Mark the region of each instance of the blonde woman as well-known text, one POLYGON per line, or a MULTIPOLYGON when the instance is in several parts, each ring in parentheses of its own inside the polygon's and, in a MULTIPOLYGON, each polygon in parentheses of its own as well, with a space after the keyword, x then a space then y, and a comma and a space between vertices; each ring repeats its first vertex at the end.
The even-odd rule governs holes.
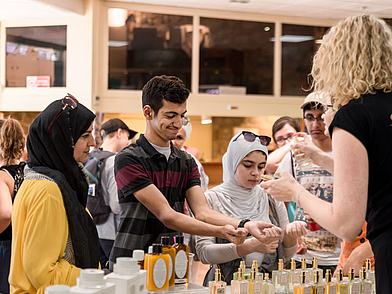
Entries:
POLYGON ((327 101, 325 118, 326 124, 330 123, 329 129, 332 139, 334 162, 330 162, 329 168, 334 172, 334 194, 332 203, 324 202, 308 193, 285 172, 281 171, 281 180, 262 183, 262 187, 280 201, 297 201, 309 214, 318 223, 329 231, 349 241, 353 240, 360 232, 366 215, 368 221, 367 232, 375 257, 377 293, 392 293, 392 246, 390 242, 392 235, 392 182, 390 176, 392 172, 392 104, 392 31, 384 21, 375 17, 364 14, 348 18, 335 26, 324 36, 322 44, 314 58, 312 73, 315 90, 326 92, 333 98, 327 101))

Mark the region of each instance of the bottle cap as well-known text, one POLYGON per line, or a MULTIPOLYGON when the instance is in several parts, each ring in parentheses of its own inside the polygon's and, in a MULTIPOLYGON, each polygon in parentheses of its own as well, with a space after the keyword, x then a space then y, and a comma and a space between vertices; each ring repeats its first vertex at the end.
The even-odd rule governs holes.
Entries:
POLYGON ((318 268, 318 262, 317 257, 313 257, 312 263, 312 267, 314 268, 318 268))
POLYGON ((355 272, 353 268, 350 268, 349 271, 349 275, 348 273, 349 280, 354 280, 355 276, 355 272))
POLYGON ((278 270, 281 271, 284 269, 283 259, 279 259, 278 266, 278 270))
POLYGON ((332 270, 328 269, 326 271, 325 277, 325 281, 326 283, 330 283, 331 281, 331 271, 332 270))
POLYGON ((139 261, 143 261, 144 259, 144 250, 133 250, 133 254, 132 256, 133 258, 138 260, 139 261))
POLYGON ((170 239, 172 239, 168 236, 161 236, 161 244, 164 245, 171 245, 170 243, 170 239))
POLYGON ((366 270, 363 266, 360 270, 360 276, 359 274, 360 279, 363 279, 361 280, 365 279, 366 274, 366 270))
POLYGON ((125 257, 118 257, 116 260, 116 264, 113 265, 113 269, 115 273, 122 275, 131 275, 135 274, 139 272, 140 268, 138 264, 138 260, 133 258, 125 257))
POLYGON ((305 271, 301 271, 300 276, 300 284, 305 284, 306 282, 306 275, 305 271))
POLYGON ((148 249, 148 253, 153 253, 153 246, 149 246, 148 249))
POLYGON ((337 281, 340 282, 343 280, 343 273, 341 268, 337 270, 337 281))
POLYGON ((90 289, 101 288, 106 285, 105 284, 104 276, 104 272, 103 270, 95 269, 85 269, 81 270, 80 275, 77 279, 77 284, 82 288, 90 289))
POLYGON ((176 235, 176 243, 179 244, 183 244, 184 242, 184 236, 182 235, 176 235))
POLYGON ((215 280, 214 278, 215 282, 219 282, 221 280, 221 276, 220 269, 215 269, 215 280))
POLYGON ((305 258, 301 258, 301 269, 306 269, 307 267, 306 259, 305 258))
POLYGON ((296 262, 294 258, 292 258, 290 264, 290 268, 291 270, 295 270, 296 268, 296 262))
POLYGON ((366 259, 366 268, 367 272, 369 270, 371 270, 371 260, 370 259, 366 259))
POLYGON ((256 278, 256 271, 254 267, 252 267, 251 272, 251 280, 255 280, 256 278))
POLYGON ((314 283, 318 283, 319 281, 319 272, 318 271, 314 271, 313 274, 313 281, 314 283))
POLYGON ((45 292, 45 294, 69 294, 70 292, 70 287, 67 285, 54 285, 46 287, 45 292))
POLYGON ((162 244, 156 243, 154 244, 152 244, 153 249, 152 252, 153 253, 162 253, 162 244))
POLYGON ((264 280, 269 280, 269 273, 264 273, 264 280))

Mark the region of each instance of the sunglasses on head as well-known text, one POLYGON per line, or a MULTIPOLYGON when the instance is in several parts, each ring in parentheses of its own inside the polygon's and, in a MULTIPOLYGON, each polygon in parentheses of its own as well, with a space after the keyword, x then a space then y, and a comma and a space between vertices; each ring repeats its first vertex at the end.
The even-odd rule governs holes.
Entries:
POLYGON ((249 142, 253 142, 257 139, 255 138, 259 138, 260 143, 265 146, 267 146, 270 144, 271 140, 271 138, 267 136, 261 135, 257 135, 251 132, 247 131, 243 131, 232 141, 235 142, 242 134, 243 136, 245 141, 249 142))
POLYGON ((47 134, 48 138, 50 138, 50 134, 51 128, 53 125, 64 111, 67 108, 71 110, 73 110, 77 108, 77 105, 78 101, 72 94, 68 93, 66 93, 68 94, 61 99, 63 100, 61 100, 64 106, 65 107, 62 107, 58 113, 51 122, 47 130, 47 134))

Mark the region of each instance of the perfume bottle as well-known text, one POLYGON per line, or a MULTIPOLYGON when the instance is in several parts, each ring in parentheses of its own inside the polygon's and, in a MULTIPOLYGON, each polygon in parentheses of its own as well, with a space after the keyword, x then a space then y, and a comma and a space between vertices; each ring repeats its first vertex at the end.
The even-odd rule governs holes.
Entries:
POLYGON ((264 275, 264 279, 262 284, 261 293, 264 294, 274 294, 274 288, 272 283, 269 279, 269 273, 265 273, 264 275))
POLYGON ((214 281, 210 281, 209 284, 209 293, 212 294, 225 294, 226 290, 226 283, 227 282, 221 281, 221 274, 220 269, 216 269, 215 272, 215 277, 214 281))
POLYGON ((329 269, 326 270, 325 279, 325 289, 324 293, 327 294, 336 294, 337 292, 337 288, 336 283, 332 282, 332 277, 331 270, 329 269))
POLYGON ((257 270, 256 268, 252 266, 251 273, 251 278, 249 282, 249 294, 261 294, 262 281, 257 279, 257 270))
POLYGON ((252 268, 255 268, 256 276, 256 280, 261 281, 262 283, 263 279, 263 273, 258 272, 258 265, 257 260, 254 260, 252 264, 252 268))
POLYGON ((164 254, 168 254, 169 256, 169 286, 173 286, 175 283, 175 273, 174 264, 176 253, 176 249, 171 246, 170 243, 170 239, 172 239, 168 236, 161 236, 162 252, 164 254))
POLYGON ((360 280, 356 279, 355 278, 355 273, 353 268, 350 268, 348 278, 349 276, 349 283, 348 281, 349 287, 349 294, 360 294, 361 284, 360 280))
POLYGON ((168 289, 169 285, 168 273, 169 267, 169 254, 162 254, 162 244, 153 244, 153 252, 145 255, 145 267, 147 270, 147 275, 146 286, 148 291, 168 289))
POLYGON ((308 269, 307 266, 306 260, 305 258, 301 258, 301 271, 305 272, 306 282, 308 285, 311 281, 311 269, 308 269))
POLYGON ((312 292, 312 285, 311 285, 308 283, 306 283, 306 273, 305 271, 301 271, 300 278, 300 283, 298 284, 294 284, 293 291, 294 294, 311 294, 312 292))
POLYGON ((372 294, 372 291, 373 285, 371 281, 366 279, 366 268, 362 267, 364 268, 361 268, 360 272, 361 290, 361 294, 372 294))
POLYGON ((188 271, 189 264, 188 266, 189 258, 189 248, 188 246, 184 244, 184 236, 182 235, 176 235, 176 244, 172 245, 176 252, 174 263, 175 283, 176 284, 183 284, 188 282, 188 278, 189 270, 188 271))
POLYGON ((342 269, 338 269, 337 272, 337 293, 340 294, 349 294, 349 287, 348 282, 343 280, 343 274, 342 269))
POLYGON ((249 290, 249 280, 244 280, 243 277, 243 273, 241 267, 238 269, 237 275, 235 280, 232 280, 231 285, 231 290, 232 294, 248 294, 249 290))
POLYGON ((275 292, 275 293, 280 294, 288 294, 289 287, 288 284, 288 271, 284 270, 284 268, 283 259, 279 259, 278 266, 278 270, 276 270, 272 271, 272 282, 274 286, 275 292))
MULTIPOLYGON (((296 166, 297 170, 302 171, 307 169, 311 167, 312 166, 312 162, 310 158, 306 153, 302 152, 298 149, 294 149, 293 152, 296 164, 296 166)), ((294 136, 293 141, 293 142, 297 144, 302 142, 297 138, 299 137, 294 136)))
POLYGON ((321 281, 323 278, 323 270, 318 268, 318 262, 317 257, 313 257, 312 264, 312 268, 310 269, 311 275, 312 278, 314 274, 314 272, 319 272, 319 276, 321 281))
POLYGON ((375 294, 376 292, 375 272, 375 271, 371 269, 371 261, 370 259, 366 259, 366 279, 372 282, 372 293, 375 294))
POLYGON ((325 286, 323 282, 320 282, 320 278, 319 273, 318 271, 314 271, 313 274, 313 280, 311 284, 312 290, 312 294, 324 294, 325 286))
POLYGON ((293 291, 294 284, 299 284, 300 280, 300 275, 301 271, 300 269, 296 269, 296 262, 294 258, 292 258, 290 262, 289 279, 289 292, 292 293, 293 291))

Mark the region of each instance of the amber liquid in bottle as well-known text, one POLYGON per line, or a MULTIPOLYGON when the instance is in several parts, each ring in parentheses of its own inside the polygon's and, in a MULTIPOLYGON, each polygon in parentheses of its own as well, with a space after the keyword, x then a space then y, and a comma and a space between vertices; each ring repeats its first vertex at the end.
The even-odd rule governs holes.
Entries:
POLYGON ((162 236, 161 239, 162 249, 162 253, 170 255, 169 256, 169 286, 173 286, 175 283, 175 273, 174 266, 176 251, 170 244, 170 242, 171 238, 168 236, 162 236))
POLYGON ((161 290, 168 289, 169 285, 168 273, 169 267, 169 254, 162 254, 162 244, 153 244, 153 252, 145 255, 147 274, 146 287, 148 291, 161 290))
POLYGON ((175 284, 183 284, 188 282, 189 262, 189 247, 183 243, 184 241, 184 236, 182 235, 177 235, 176 238, 176 244, 172 245, 176 252, 174 263, 175 279, 175 284))

